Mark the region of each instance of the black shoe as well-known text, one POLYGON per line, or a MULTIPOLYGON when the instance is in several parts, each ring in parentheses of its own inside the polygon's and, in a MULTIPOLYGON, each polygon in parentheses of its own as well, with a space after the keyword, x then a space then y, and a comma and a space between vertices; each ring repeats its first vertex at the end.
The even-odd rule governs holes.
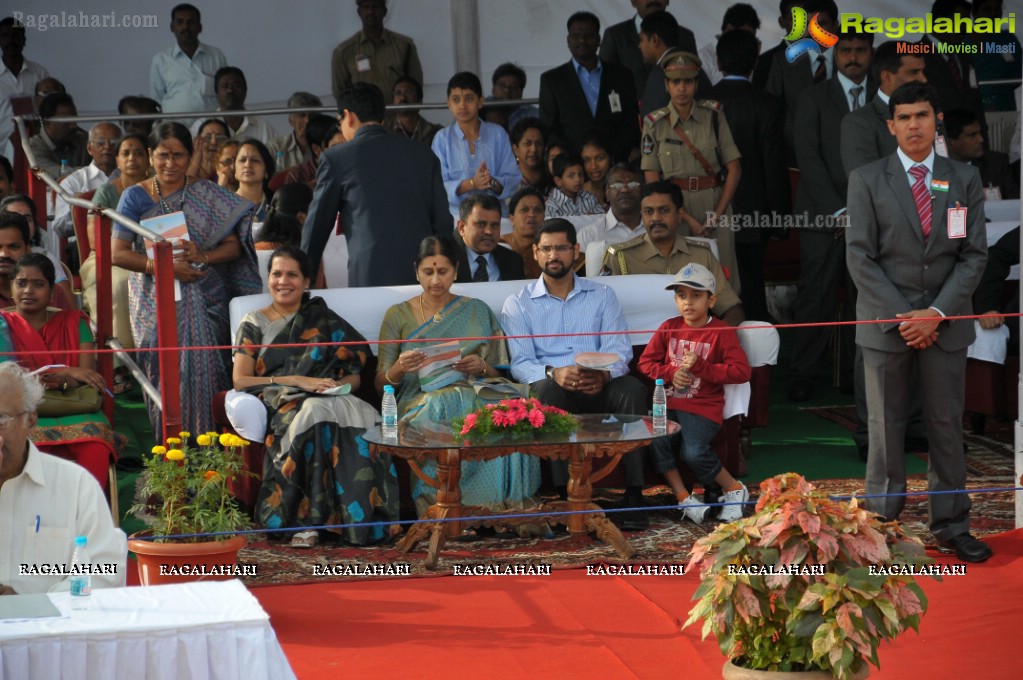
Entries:
POLYGON ((789 401, 803 402, 807 401, 811 398, 812 392, 812 384, 804 380, 795 380, 790 384, 787 395, 789 401))
POLYGON ((613 520, 623 531, 642 531, 650 527, 649 518, 647 514, 641 490, 637 488, 626 488, 621 508, 640 508, 632 511, 613 513, 613 520))
POLYGON ((946 541, 936 540, 938 551, 945 553, 954 553, 961 561, 978 563, 986 560, 992 556, 993 552, 986 544, 967 533, 957 535, 946 541))
POLYGON ((720 503, 723 492, 721 485, 714 483, 706 485, 703 496, 703 500, 704 504, 711 506, 707 508, 705 519, 709 520, 717 518, 720 514, 722 507, 713 504, 720 503))

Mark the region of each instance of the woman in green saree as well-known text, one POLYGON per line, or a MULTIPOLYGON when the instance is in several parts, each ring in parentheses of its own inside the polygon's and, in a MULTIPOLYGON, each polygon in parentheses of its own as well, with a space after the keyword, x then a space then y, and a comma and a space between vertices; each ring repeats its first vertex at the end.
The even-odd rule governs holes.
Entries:
MULTIPOLYGON (((398 489, 396 473, 388 455, 374 455, 360 435, 380 420, 375 408, 347 392, 359 388, 361 370, 370 350, 363 337, 318 297, 309 299, 310 274, 308 257, 295 246, 285 246, 273 252, 269 265, 270 306, 247 314, 239 326, 233 369, 234 389, 257 394, 269 410, 262 486, 258 496, 256 514, 260 524, 270 529, 339 524, 351 525, 338 532, 346 542, 361 545, 379 541, 397 532, 399 526, 386 524, 398 520, 398 489)), ((314 547, 319 539, 319 531, 308 528, 293 535, 292 547, 314 547)))
MULTIPOLYGON (((505 340, 460 340, 461 359, 453 366, 464 378, 435 390, 423 392, 418 373, 426 358, 421 348, 439 343, 421 341, 503 336, 497 317, 488 305, 481 300, 453 294, 450 290, 456 276, 458 258, 455 243, 447 237, 428 237, 421 243, 415 264, 417 278, 423 289, 421 295, 387 309, 379 336, 381 341, 400 340, 407 342, 384 342, 379 346, 376 385, 381 393, 386 383, 395 386, 400 420, 434 426, 447 423, 483 405, 470 381, 479 378, 500 376, 498 367, 507 366, 509 361, 505 340)), ((489 461, 462 463, 461 489, 465 505, 485 506, 492 510, 523 507, 532 504, 531 498, 540 485, 540 468, 538 459, 518 453, 489 461)), ((436 490, 415 478, 412 495, 421 517, 435 501, 436 490)), ((431 461, 422 466, 423 473, 436 479, 437 462, 431 461)))

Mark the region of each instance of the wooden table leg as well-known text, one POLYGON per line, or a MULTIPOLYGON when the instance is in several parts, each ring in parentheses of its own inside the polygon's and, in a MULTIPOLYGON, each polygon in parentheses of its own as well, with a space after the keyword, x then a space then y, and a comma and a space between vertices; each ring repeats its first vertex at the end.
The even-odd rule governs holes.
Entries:
MULTIPOLYGON (((460 487, 460 480, 461 474, 459 449, 451 448, 439 452, 437 457, 438 467, 437 477, 438 481, 437 500, 435 507, 442 511, 440 517, 461 519, 462 499, 460 487)), ((461 521, 448 521, 443 523, 442 529, 447 537, 454 539, 460 537, 462 530, 461 521)))
MULTIPOLYGON (((592 499, 592 485, 590 479, 590 474, 592 470, 592 461, 587 445, 572 446, 572 453, 569 463, 569 478, 567 490, 568 507, 569 511, 582 511, 590 508, 592 499)), ((567 516, 567 525, 569 533, 574 534, 587 533, 586 518, 589 516, 582 514, 575 514, 567 516)))

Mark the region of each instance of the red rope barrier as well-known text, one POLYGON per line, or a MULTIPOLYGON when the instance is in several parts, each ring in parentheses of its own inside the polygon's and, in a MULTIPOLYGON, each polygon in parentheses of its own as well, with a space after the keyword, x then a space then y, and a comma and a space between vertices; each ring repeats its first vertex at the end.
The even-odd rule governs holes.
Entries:
MULTIPOLYGON (((266 347, 289 348, 352 346, 364 344, 377 345, 411 343, 426 343, 437 342, 436 338, 418 339, 376 340, 330 342, 316 343, 283 343, 211 346, 128 348, 121 350, 95 348, 91 350, 46 350, 38 353, 101 354, 120 352, 131 353, 181 351, 205 351, 247 349, 257 349, 266 347)), ((522 335, 508 335, 451 337, 447 339, 464 341, 603 336, 655 334, 661 332, 673 332, 669 330, 656 329, 652 330, 634 330, 522 335)), ((791 324, 766 324, 744 327, 740 330, 751 331, 767 329, 779 330, 818 327, 834 327, 879 324, 904 323, 905 319, 883 319, 791 324)), ((988 314, 982 315, 946 316, 942 320, 963 320, 997 317, 1008 318, 1023 317, 1023 313, 1007 313, 995 315, 988 314)), ((707 332, 735 331, 739 327, 724 326, 703 329, 707 332)), ((16 356, 25 352, 0 352, 0 356, 16 356)))

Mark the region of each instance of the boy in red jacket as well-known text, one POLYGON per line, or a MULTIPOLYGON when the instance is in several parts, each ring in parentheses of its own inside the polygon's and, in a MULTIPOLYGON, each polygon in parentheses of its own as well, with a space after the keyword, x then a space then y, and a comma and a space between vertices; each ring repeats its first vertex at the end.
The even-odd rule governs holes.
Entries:
MULTIPOLYGON (((716 481, 724 490, 720 519, 729 522, 742 518, 743 503, 749 500, 749 490, 726 471, 710 445, 723 421, 724 399, 723 385, 748 382, 751 374, 749 363, 733 328, 708 315, 716 300, 716 283, 714 275, 704 266, 692 263, 683 267, 666 289, 675 291, 675 301, 681 315, 664 322, 647 345, 639 361, 639 370, 654 379, 664 379, 669 415, 681 425, 682 457, 704 486, 716 481)), ((667 439, 661 438, 650 447, 655 467, 665 478, 675 493, 684 516, 697 523, 702 523, 708 508, 691 496, 682 481, 667 439)))

